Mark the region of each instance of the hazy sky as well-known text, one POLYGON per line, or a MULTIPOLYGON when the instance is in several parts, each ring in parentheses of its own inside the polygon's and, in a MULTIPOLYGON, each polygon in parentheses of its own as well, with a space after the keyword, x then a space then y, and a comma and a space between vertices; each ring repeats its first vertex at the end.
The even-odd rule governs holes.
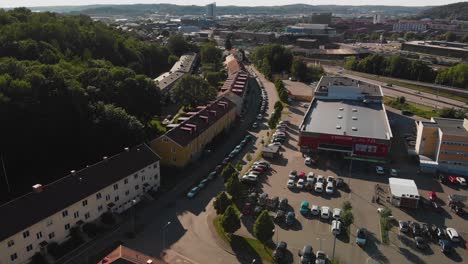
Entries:
MULTIPOLYGON (((451 0, 336 0, 332 1, 328 0, 259 0, 254 1, 250 0, 239 0, 235 1, 222 0, 216 1, 217 5, 257 6, 262 5, 281 5, 297 3, 301 3, 315 5, 326 5, 330 4, 341 5, 395 5, 416 6, 437 5, 441 5, 458 2, 462 2, 463 1, 451 0)), ((77 1, 63 0, 0 0, 0 7, 36 6, 70 5, 106 4, 123 4, 146 3, 169 3, 183 5, 204 5, 214 1, 212 0, 148 0, 81 0, 77 1)))

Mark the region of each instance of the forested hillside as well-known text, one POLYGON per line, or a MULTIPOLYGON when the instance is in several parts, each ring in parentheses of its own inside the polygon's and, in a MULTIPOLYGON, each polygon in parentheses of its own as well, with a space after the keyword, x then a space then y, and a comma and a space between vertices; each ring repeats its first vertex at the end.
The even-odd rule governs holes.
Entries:
POLYGON ((468 2, 460 2, 456 3, 442 6, 438 6, 422 11, 418 16, 418 18, 447 19, 468 20, 468 2))
POLYGON ((169 68, 168 59, 170 53, 166 48, 155 45, 148 45, 84 16, 64 16, 51 13, 33 13, 23 8, 0 12, 0 151, 13 193, 5 196, 6 184, 2 166, 0 169, 0 201, 30 190, 31 185, 37 183, 48 183, 67 174, 72 169, 80 169, 99 160, 103 157, 115 154, 127 146, 134 145, 154 136, 155 132, 147 125, 159 111, 160 96, 159 91, 151 79, 169 68))

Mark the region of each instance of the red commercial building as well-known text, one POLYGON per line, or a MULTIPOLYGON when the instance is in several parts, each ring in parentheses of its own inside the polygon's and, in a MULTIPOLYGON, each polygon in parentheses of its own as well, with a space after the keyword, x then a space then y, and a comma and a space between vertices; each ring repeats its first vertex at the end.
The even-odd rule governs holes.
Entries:
POLYGON ((300 126, 299 146, 302 152, 307 154, 321 150, 326 151, 340 152, 358 159, 385 161, 391 145, 392 133, 383 103, 383 94, 380 86, 345 77, 323 76, 314 92, 314 98, 300 126))

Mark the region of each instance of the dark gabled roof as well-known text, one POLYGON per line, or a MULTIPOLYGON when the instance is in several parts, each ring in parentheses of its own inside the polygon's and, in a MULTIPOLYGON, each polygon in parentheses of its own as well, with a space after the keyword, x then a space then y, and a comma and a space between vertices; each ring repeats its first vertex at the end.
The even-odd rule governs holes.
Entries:
POLYGON ((224 84, 221 88, 221 93, 224 93, 228 91, 231 91, 242 98, 247 88, 248 83, 248 73, 247 73, 243 71, 240 71, 232 75, 228 76, 224 84))
POLYGON ((83 199, 159 160, 159 158, 145 143, 131 148, 111 157, 109 157, 95 164, 73 173, 43 187, 42 193, 32 192, 4 204, 0 206, 0 241, 5 239, 25 229, 83 199))
POLYGON ((191 112, 192 116, 187 120, 181 123, 177 126, 166 132, 165 136, 166 136, 181 146, 186 146, 217 121, 222 117, 228 113, 234 108, 236 107, 235 103, 225 97, 221 97, 216 100, 212 102, 205 107, 199 107, 200 110, 197 112, 191 112))

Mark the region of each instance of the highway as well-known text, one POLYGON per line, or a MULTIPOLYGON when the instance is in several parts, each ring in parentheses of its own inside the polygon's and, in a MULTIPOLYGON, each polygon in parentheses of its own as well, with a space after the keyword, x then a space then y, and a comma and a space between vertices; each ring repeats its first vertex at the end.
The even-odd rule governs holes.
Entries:
POLYGON ((468 105, 462 102, 448 98, 435 95, 429 93, 416 91, 412 89, 394 85, 390 87, 383 86, 387 83, 359 76, 354 75, 347 71, 343 71, 341 67, 334 66, 322 65, 327 73, 338 74, 347 77, 355 79, 382 86, 383 93, 386 96, 394 97, 403 96, 410 102, 416 103, 422 105, 432 108, 440 108, 447 107, 464 108, 466 109, 468 105))

